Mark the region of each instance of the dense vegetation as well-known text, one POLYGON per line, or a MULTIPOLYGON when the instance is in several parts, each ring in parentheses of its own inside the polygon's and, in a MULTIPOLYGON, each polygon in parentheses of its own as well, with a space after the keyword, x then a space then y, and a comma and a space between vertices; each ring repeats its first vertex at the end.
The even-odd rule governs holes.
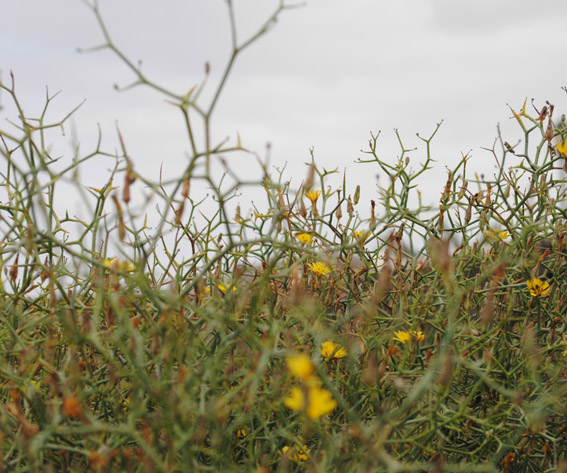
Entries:
MULTIPOLYGON (((94 4, 92 9, 106 36, 104 47, 116 53, 135 74, 137 84, 151 87, 178 107, 185 123, 191 156, 183 176, 171 182, 154 181, 138 174, 124 144, 113 173, 101 188, 86 188, 75 178, 84 161, 100 156, 113 156, 98 147, 88 154, 56 159, 50 155, 48 132, 68 120, 46 121, 50 98, 39 118, 31 118, 19 105, 13 80, 1 84, 5 97, 17 107, 20 121, 0 130, 2 163, 0 318, 0 470, 17 472, 346 471, 358 472, 441 471, 567 471, 567 414, 565 317, 567 304, 565 198, 566 129, 554 120, 554 107, 524 104, 512 112, 523 138, 512 146, 500 136, 492 152, 497 169, 493 176, 467 176, 468 155, 449 173, 439 201, 433 207, 422 204, 415 182, 431 167, 432 134, 418 151, 403 150, 398 158, 380 157, 378 136, 372 136, 362 160, 387 179, 371 202, 362 202, 360 187, 330 183, 333 176, 312 160, 303 183, 290 183, 269 168, 255 185, 265 196, 265 208, 241 209, 230 202, 242 184, 231 170, 231 155, 248 152, 239 141, 211 144, 210 125, 224 79, 208 104, 200 99, 201 85, 179 95, 151 82, 113 43, 94 4), (78 216, 59 207, 72 191, 92 213, 78 216), (192 186, 205 181, 215 196, 205 203, 192 186), (213 202, 216 212, 199 212, 213 202)), ((282 4, 250 40, 235 45, 224 78, 240 52, 267 32, 286 5, 282 4)))

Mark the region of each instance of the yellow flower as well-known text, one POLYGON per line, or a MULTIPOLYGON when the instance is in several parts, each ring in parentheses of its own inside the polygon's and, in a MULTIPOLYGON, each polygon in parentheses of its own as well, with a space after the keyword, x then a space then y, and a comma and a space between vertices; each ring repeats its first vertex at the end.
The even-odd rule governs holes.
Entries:
POLYGON ((533 297, 547 296, 550 292, 551 288, 548 282, 543 282, 538 278, 527 280, 526 284, 530 293, 533 297))
POLYGON ((121 271, 133 271, 135 268, 134 264, 128 261, 121 261, 116 257, 109 259, 105 259, 102 265, 109 269, 121 271))
POLYGON ((306 233, 300 233, 296 234, 296 237, 301 243, 306 245, 311 243, 312 239, 312 237, 310 234, 306 233))
POLYGON ((103 261, 103 265, 108 268, 110 269, 116 264, 117 266, 118 262, 118 258, 114 258, 110 259, 106 259, 103 261))
POLYGON ((307 416, 311 419, 317 419, 330 413, 337 407, 337 401, 332 396, 330 392, 317 386, 312 386, 307 389, 307 402, 306 402, 304 389, 297 387, 292 388, 288 397, 284 398, 283 403, 289 408, 297 412, 305 410, 307 416))
MULTIPOLYGON (((35 380, 31 380, 30 383, 31 388, 32 386, 32 390, 34 389, 38 391, 41 391, 41 382, 35 380)), ((28 389, 27 386, 22 386, 21 389, 24 394, 27 394, 28 389)))
POLYGON ((558 144, 557 145, 557 149, 560 154, 565 158, 567 158, 567 142, 563 141, 562 143, 558 144))
POLYGON ((393 339, 400 342, 404 344, 408 344, 413 337, 417 342, 423 341, 425 337, 422 331, 409 330, 411 331, 396 331, 394 335, 395 335, 393 339))
POLYGON ((314 204, 316 203, 318 199, 321 194, 321 191, 317 190, 318 191, 312 190, 310 191, 305 193, 305 196, 314 204))
POLYGON ((281 451, 282 455, 287 455, 289 459, 295 462, 304 461, 308 461, 308 455, 310 452, 310 448, 309 450, 305 444, 303 447, 295 446, 295 448, 287 446, 284 446, 281 451))
POLYGON ((404 344, 406 344, 410 341, 411 337, 411 333, 404 331, 397 331, 393 334, 395 335, 393 339, 400 342, 404 344))
POLYGON ((411 331, 412 334, 416 340, 416 341, 420 342, 424 340, 425 337, 422 331, 417 331, 413 330, 415 331, 411 331))
POLYGON ((128 411, 128 410, 130 403, 130 397, 127 397, 123 399, 122 404, 122 409, 124 412, 128 411))
POLYGON ((346 349, 338 345, 331 341, 326 341, 322 343, 321 350, 321 354, 326 358, 332 358, 337 359, 346 357, 347 353, 346 349))
MULTIPOLYGON (((228 289, 227 288, 226 286, 221 283, 219 283, 217 287, 221 292, 226 293, 228 289)), ((235 292, 237 291, 237 288, 234 286, 232 286, 232 291, 235 292)))
POLYGON ((483 232, 486 237, 492 240, 496 241, 501 240, 505 240, 511 236, 511 235, 508 231, 504 230, 500 231, 490 230, 490 229, 483 232))
POLYGON ((314 366, 311 360, 308 355, 302 354, 295 354, 297 355, 288 356, 286 359, 286 363, 289 370, 294 377, 304 380, 306 380, 311 377, 314 371, 314 366))
POLYGON ((314 262, 308 264, 308 267, 311 271, 319 276, 323 276, 328 274, 331 272, 331 268, 326 264, 323 262, 314 262))
POLYGON ((354 231, 353 233, 354 237, 358 240, 360 239, 360 243, 363 245, 369 236, 371 234, 367 231, 363 230, 359 231, 354 231))
POLYGON ((236 433, 237 437, 242 438, 246 436, 247 434, 245 429, 238 429, 236 433))

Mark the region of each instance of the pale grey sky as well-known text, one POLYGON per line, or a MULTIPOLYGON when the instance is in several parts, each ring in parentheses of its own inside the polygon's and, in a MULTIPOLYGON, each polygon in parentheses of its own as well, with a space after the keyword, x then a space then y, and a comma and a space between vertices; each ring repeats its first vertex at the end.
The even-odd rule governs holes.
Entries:
MULTIPOLYGON (((373 197, 377 168, 353 164, 367 144, 370 131, 382 130, 379 149, 382 157, 394 162, 399 153, 393 129, 398 128, 408 148, 418 144, 415 132, 427 137, 441 119, 445 121, 433 144, 436 168, 423 183, 425 197, 435 202, 445 180, 445 166, 455 166, 463 153, 473 150, 472 168, 489 173, 493 158, 480 148, 493 146, 498 122, 511 137, 517 136, 507 104, 519 109, 526 97, 540 106, 548 99, 557 106, 558 115, 565 110, 565 94, 560 87, 567 85, 563 48, 567 3, 563 0, 395 0, 307 0, 305 7, 285 12, 274 29, 240 57, 218 107, 216 118, 218 136, 234 136, 238 130, 244 144, 262 154, 266 142, 272 143, 272 165, 288 164, 288 175, 299 185, 311 146, 321 167, 345 169, 352 183, 363 182, 366 196, 373 197)), ((13 70, 18 93, 29 115, 39 115, 47 85, 50 92, 63 91, 53 104, 54 118, 87 99, 73 120, 85 151, 94 142, 99 122, 109 149, 115 146, 115 121, 119 124, 138 171, 156 177, 162 163, 166 175, 174 176, 184 168, 188 146, 178 111, 150 89, 139 88, 118 94, 112 84, 127 85, 134 77, 110 52, 78 54, 76 48, 98 45, 102 38, 92 14, 80 0, 3 0, 0 22, 0 66, 4 82, 13 70)), ((183 93, 202 79, 205 60, 211 62, 214 80, 230 53, 227 12, 223 0, 100 0, 100 7, 114 41, 135 61, 142 58, 146 74, 154 81, 183 93)), ((249 35, 278 2, 271 0, 234 0, 241 40, 249 35)), ((93 163, 83 176, 87 185, 100 185, 111 162, 93 163)), ((422 160, 422 151, 414 152, 415 160, 422 160)), ((4 119, 11 109, 6 108, 0 115, 4 119)), ((69 133, 61 142, 69 142, 69 133)))

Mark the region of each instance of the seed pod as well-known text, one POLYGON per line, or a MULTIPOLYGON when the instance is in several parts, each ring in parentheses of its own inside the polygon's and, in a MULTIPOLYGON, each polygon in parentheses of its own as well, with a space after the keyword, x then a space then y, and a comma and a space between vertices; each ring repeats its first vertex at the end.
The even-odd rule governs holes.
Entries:
MULTIPOLYGON (((48 258, 46 257, 43 265, 40 272, 40 278, 42 283, 46 281, 50 274, 48 270, 47 271, 48 262, 48 258)), ((93 267, 96 268, 96 267, 97 266, 93 267)))
POLYGON ((547 115, 547 106, 544 106, 542 109, 538 118, 538 121, 543 122, 547 115))
POLYGON ((189 178, 185 180, 184 180, 182 188, 182 196, 186 199, 187 199, 189 195, 190 185, 190 180, 189 178))
POLYGON ((438 233, 442 233, 444 229, 444 210, 441 206, 440 208, 439 217, 437 228, 438 233))
MULTIPOLYGON (((541 189, 545 189, 546 182, 547 176, 544 174, 542 174, 540 178, 540 180, 539 185, 541 189)), ((544 197, 548 197, 549 196, 545 196, 541 195, 544 197)))
POLYGON ((125 174, 124 181, 124 186, 122 200, 127 204, 129 203, 131 194, 130 193, 130 186, 134 183, 136 179, 136 175, 132 168, 130 162, 125 174))
POLYGON ((307 214, 307 211, 302 198, 299 201, 299 211, 300 215, 304 218, 306 218, 307 214))
POLYGON ((360 197, 360 185, 357 185, 354 195, 354 203, 355 205, 358 204, 360 197))
POLYGON ((35 245, 34 242, 34 229, 32 225, 30 225, 26 228, 25 237, 25 246, 26 250, 30 253, 32 253, 35 245))
POLYGON ((18 268, 19 256, 19 252, 16 256, 15 260, 14 265, 10 268, 9 275, 12 281, 14 281, 17 279, 18 273, 18 268))
POLYGON ((128 204, 130 200, 130 184, 129 184, 127 179, 125 179, 125 183, 123 191, 123 196, 122 198, 125 204, 128 204))
POLYGON ((448 176, 443 192, 440 201, 444 202, 449 198, 452 180, 452 174, 449 170, 448 175, 448 176))
POLYGON ((118 198, 114 192, 111 197, 115 204, 117 211, 117 216, 118 224, 117 222, 119 240, 123 240, 126 236, 126 227, 124 221, 122 208, 118 199, 118 198))
POLYGON ((280 210, 282 210, 285 208, 285 204, 283 194, 281 191, 278 191, 278 205, 280 210))
POLYGON ((184 209, 185 201, 182 201, 177 209, 176 208, 175 215, 175 223, 176 225, 180 225, 181 224, 181 220, 184 209))
POLYGON ((348 216, 352 216, 354 212, 354 208, 349 195, 349 199, 347 201, 347 213, 350 215, 348 216))
POLYGON ((338 221, 339 220, 342 218, 342 212, 340 204, 337 209, 335 214, 338 221))
POLYGON ((487 189, 487 192, 484 205, 486 206, 484 207, 488 207, 490 206, 491 198, 490 200, 491 194, 492 185, 489 185, 487 189))
POLYGON ((548 121, 548 126, 544 135, 544 137, 550 144, 552 140, 554 135, 553 129, 553 125, 551 119, 551 117, 548 121))
POLYGON ((464 221, 465 221, 465 224, 468 224, 470 222, 472 214, 472 201, 473 200, 469 201, 469 204, 467 208, 464 221))
POLYGON ((126 236, 126 229, 123 217, 121 216, 119 216, 118 223, 118 235, 120 240, 123 241, 126 236))
POLYGON ((463 198, 466 191, 468 185, 468 181, 464 181, 459 192, 458 196, 458 200, 462 199, 463 198))

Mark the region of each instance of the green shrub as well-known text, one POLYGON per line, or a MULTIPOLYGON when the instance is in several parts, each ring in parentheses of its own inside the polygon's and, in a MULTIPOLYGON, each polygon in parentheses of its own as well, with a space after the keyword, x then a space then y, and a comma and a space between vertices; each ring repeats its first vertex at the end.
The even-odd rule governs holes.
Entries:
POLYGON ((46 133, 69 118, 50 124, 45 118, 50 98, 40 119, 31 119, 20 107, 13 83, 0 85, 19 112, 19 124, 1 133, 4 162, 1 218, 0 375, 0 470, 17 472, 80 471, 176 472, 187 471, 434 471, 565 471, 567 450, 565 309, 567 302, 565 200, 565 129, 552 121, 553 107, 548 105, 532 118, 524 108, 512 112, 524 136, 513 148, 500 137, 493 151, 497 170, 493 178, 467 176, 467 155, 449 173, 438 206, 423 206, 415 181, 430 169, 433 134, 422 140, 426 159, 418 165, 404 152, 394 164, 378 156, 378 136, 372 136, 362 162, 379 168, 389 181, 371 203, 360 201, 360 189, 329 184, 332 173, 311 162, 306 181, 296 189, 266 169, 260 182, 225 184, 213 175, 220 157, 231 175, 230 154, 246 152, 240 142, 210 143, 212 113, 237 55, 271 27, 286 6, 280 6, 251 40, 236 45, 218 89, 206 105, 200 98, 201 86, 180 95, 153 83, 111 42, 96 5, 91 7, 105 34, 105 47, 118 55, 136 76, 136 81, 162 94, 181 110, 192 154, 183 176, 173 182, 156 182, 138 174, 124 144, 116 168, 103 188, 84 188, 75 178, 83 162, 97 156, 113 156, 100 148, 66 162, 50 156, 46 133), (238 185, 253 185, 266 196, 266 207, 245 212, 231 205, 238 185), (72 216, 58 209, 62 185, 93 204, 90 216, 72 216), (192 182, 203 181, 212 188, 216 212, 201 213, 203 197, 192 193, 192 182), (158 203, 158 217, 146 220, 147 206, 131 201, 144 188, 146 202, 158 203))

